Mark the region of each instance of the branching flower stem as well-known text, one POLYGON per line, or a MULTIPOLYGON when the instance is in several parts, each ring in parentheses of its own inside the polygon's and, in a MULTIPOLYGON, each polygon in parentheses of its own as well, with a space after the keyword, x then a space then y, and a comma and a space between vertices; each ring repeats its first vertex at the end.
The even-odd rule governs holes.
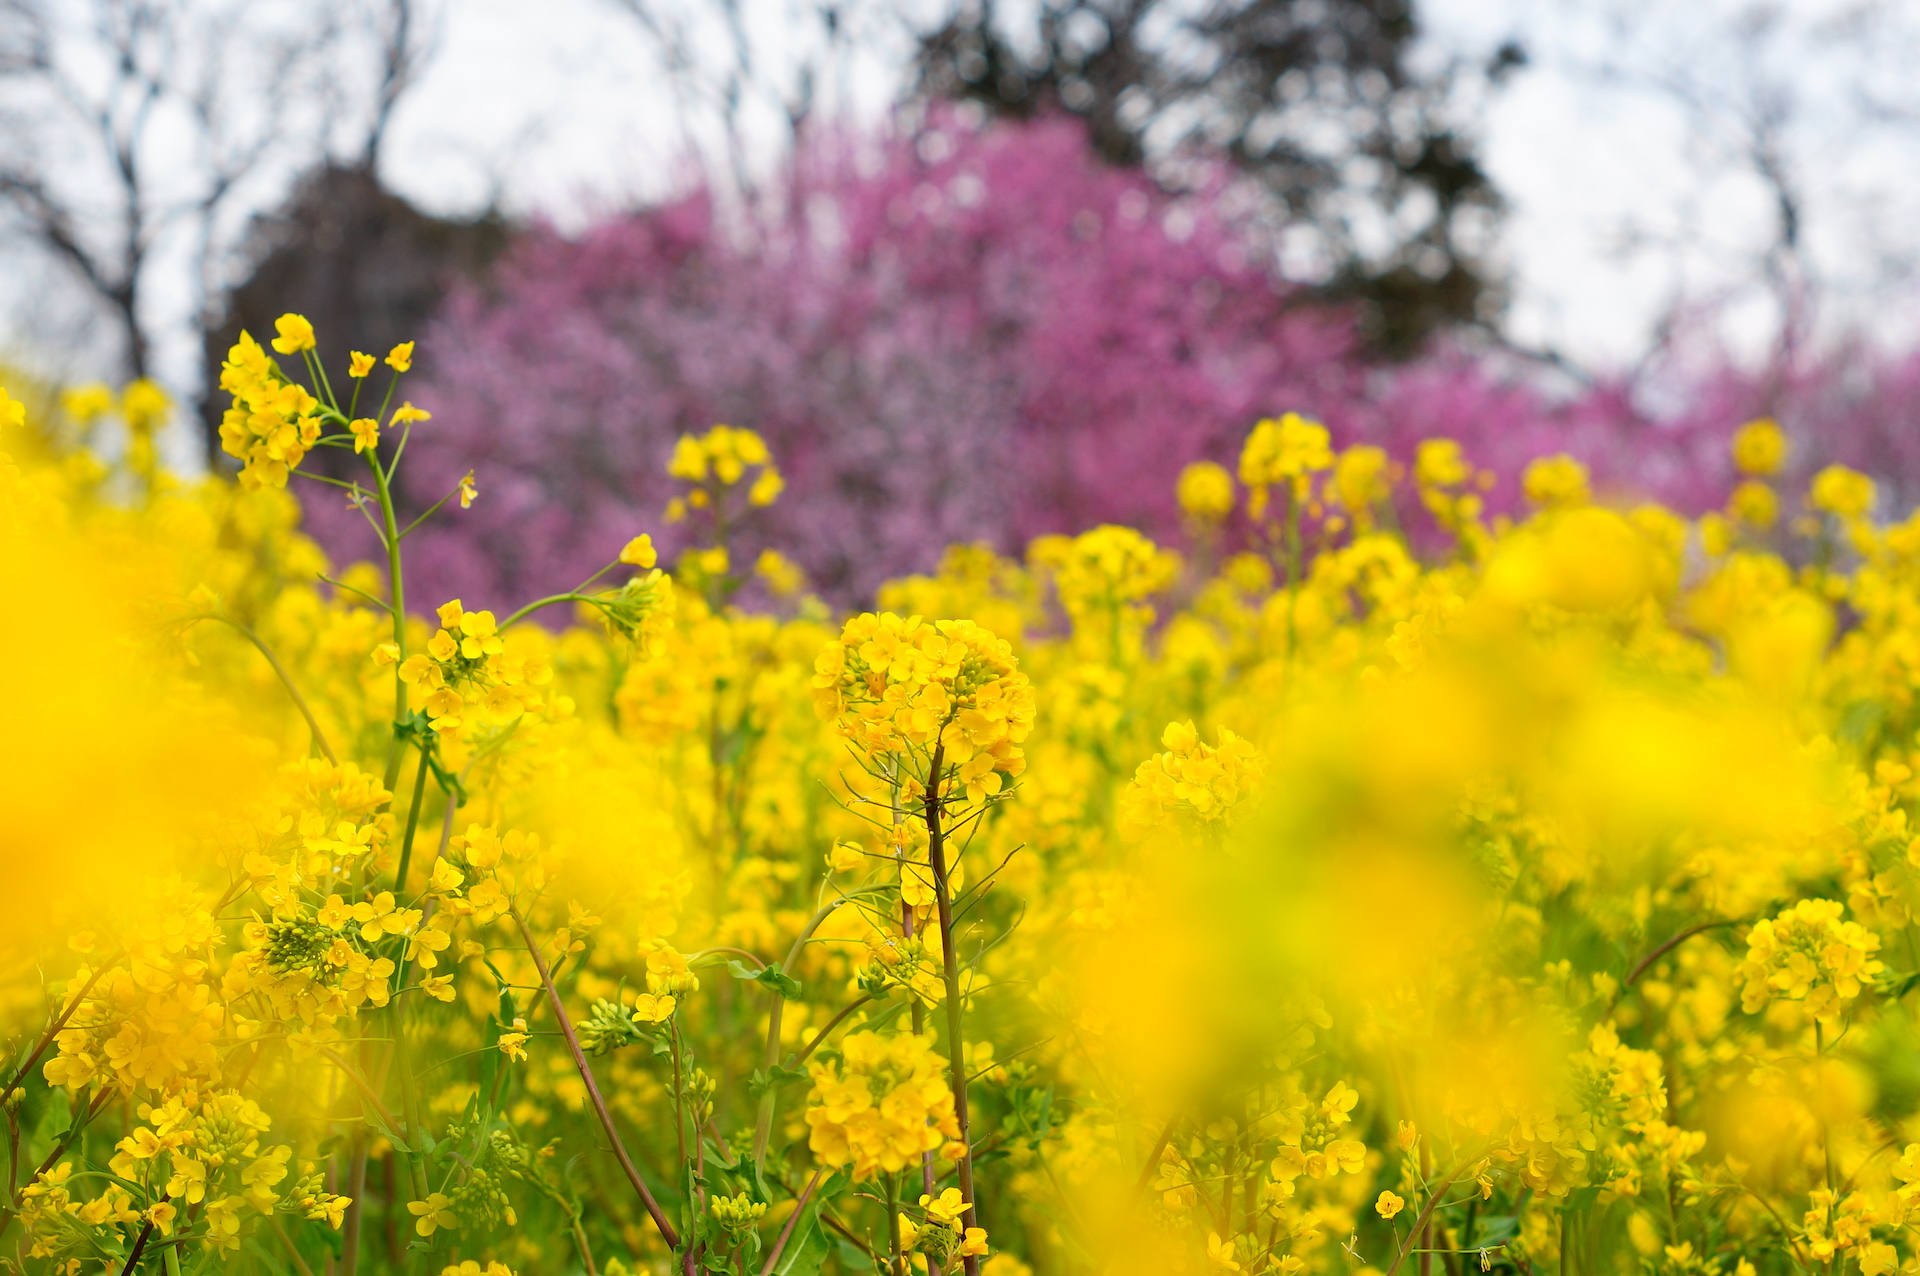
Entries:
MULTIPOLYGON (((965 1206, 962 1229, 978 1226, 971 1152, 963 1015, 942 822, 941 778, 944 767, 944 746, 936 743, 931 756, 925 793, 925 817, 928 835, 928 850, 941 935, 948 1052, 959 1141, 970 1149, 957 1160, 959 1184, 965 1206)), ((979 1276, 979 1256, 968 1253, 965 1258, 965 1276, 979 1276)))
POLYGON ((550 1004, 577 1069, 584 1083, 591 1104, 627 1179, 646 1210, 660 1235, 670 1249, 678 1250, 681 1242, 678 1232, 666 1216, 625 1149, 571 1021, 567 1014, 536 940, 519 910, 515 907, 510 912, 532 957, 550 1004))
MULTIPOLYGON (((820 907, 799 934, 789 952, 783 969, 790 973, 798 961, 805 945, 817 930, 834 912, 864 895, 880 893, 885 888, 871 887, 840 896, 820 907)), ((764 1167, 776 1106, 775 1089, 770 1085, 760 1100, 753 1145, 753 1157, 756 1179, 764 1183, 764 1167)), ((773 1068, 779 1063, 779 1048, 785 999, 776 990, 769 993, 772 999, 764 1064, 770 1082, 773 1068)), ((808 1052, 820 1043, 817 1037, 808 1052)))
POLYGON ((331 764, 338 765, 338 759, 310 707, 308 702, 276 655, 252 629, 228 617, 212 613, 199 613, 188 618, 189 622, 208 620, 227 625, 245 637, 264 657, 280 680, 308 725, 315 745, 331 764))
POLYGON ((772 1248, 762 1269, 761 1276, 772 1276, 782 1254, 794 1231, 796 1224, 812 1195, 825 1173, 825 1169, 817 1169, 795 1202, 795 1208, 788 1217, 772 1248))

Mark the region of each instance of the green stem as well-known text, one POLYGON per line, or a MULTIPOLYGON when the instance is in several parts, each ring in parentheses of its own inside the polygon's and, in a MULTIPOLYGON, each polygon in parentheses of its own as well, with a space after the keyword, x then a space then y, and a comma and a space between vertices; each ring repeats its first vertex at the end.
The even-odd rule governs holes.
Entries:
POLYGON ((337 765, 338 760, 308 703, 284 667, 264 641, 248 627, 227 617, 210 613, 191 616, 189 621, 210 620, 230 626, 249 640, 267 661, 280 680, 308 725, 314 742, 329 763, 337 765))
MULTIPOLYGON (((942 822, 940 784, 944 761, 944 747, 936 744, 930 760, 924 807, 942 950, 948 1053, 959 1141, 967 1147, 956 1163, 964 1207, 961 1230, 978 1226, 970 1142, 963 1015, 942 822)), ((970 1254, 965 1257, 965 1276, 979 1276, 979 1256, 970 1254)))
POLYGON ((569 1211, 569 1221, 573 1238, 578 1249, 588 1276, 598 1276, 596 1265, 577 1210, 569 1211))
POLYGON ((590 597, 571 591, 566 593, 548 596, 525 605, 510 614, 497 628, 502 632, 532 613, 545 607, 567 602, 590 601, 590 597))
POLYGON ((683 1166, 687 1163, 686 1140, 686 1123, 682 1058, 677 1022, 669 1020, 669 1033, 673 1074, 673 1085, 672 1092, 676 1131, 676 1143, 678 1163, 683 1166))
POLYGON ((388 475, 380 466, 376 451, 368 451, 367 458, 376 482, 376 489, 382 517, 382 536, 388 556, 390 602, 394 626, 394 637, 399 659, 395 666, 395 683, 394 734, 390 744, 382 787, 392 790, 401 762, 401 727, 408 715, 408 692, 399 670, 406 657, 406 611, 402 570, 401 547, 388 475))
MULTIPOLYGON (((1825 1176, 1829 1197, 1826 1213, 1826 1222, 1829 1235, 1834 1232, 1838 1202, 1838 1186, 1832 1153, 1830 1129, 1824 1119, 1820 1122, 1825 1176)), ((1825 1050, 1823 1027, 1817 1016, 1814 1021, 1814 1031, 1816 1043, 1816 1058, 1823 1057, 1825 1050)), ((1840 1254, 1837 1249, 1829 1265, 1830 1276, 1836 1276, 1839 1270, 1840 1254)))
POLYGON ((898 1276, 902 1276, 911 1269, 902 1247, 901 1231, 899 1225, 897 1176, 890 1172, 885 1175, 887 1222, 889 1245, 889 1269, 898 1276))
POLYGON ((396 871, 395 882, 395 895, 398 900, 404 901, 406 897, 406 886, 414 840, 424 793, 425 782, 429 769, 428 753, 430 746, 422 745, 419 750, 415 784, 404 832, 402 848, 396 871))
POLYGON ((570 1019, 566 1013, 544 958, 533 935, 516 907, 509 912, 519 929, 541 979, 542 984, 576 1067, 585 1085, 590 1103, 630 1184, 640 1198, 656 1228, 669 1249, 677 1250, 680 1245, 678 1233, 666 1217, 625 1150, 570 1019))
POLYGON ((280 1242, 287 1252, 297 1272, 302 1276, 314 1276, 311 1268, 300 1254, 278 1218, 269 1216, 272 1229, 280 1242))
POLYGON ((772 1276, 780 1257, 791 1237, 798 1221, 825 1172, 824 1167, 816 1170, 796 1200, 794 1209, 789 1216, 770 1251, 762 1270, 761 1276, 772 1276))
POLYGON ((411 1001, 396 997, 389 1003, 394 1033, 395 1065, 399 1073, 403 1109, 406 1115, 408 1139, 416 1147, 416 1155, 409 1160, 417 1199, 425 1199, 430 1189, 424 1156, 419 1155, 424 1125, 406 1029, 407 1009, 411 1001))
POLYGON ((1414 1246, 1417 1237, 1421 1234, 1447 1188, 1478 1158, 1481 1152, 1477 1152, 1464 1159, 1429 1191, 1427 1201, 1413 1225, 1408 1235, 1397 1251, 1393 1262, 1384 1276, 1395 1276, 1408 1254, 1414 1246))
POLYGON ((130 1276, 138 1265, 153 1231, 154 1224, 150 1221, 144 1224, 138 1236, 125 1264, 121 1270, 121 1276, 130 1276))
MULTIPOLYGON (((29 1186, 56 1165, 75 1139, 83 1133, 88 1125, 106 1105, 113 1094, 112 1089, 102 1089, 76 1119, 76 1123, 70 1127, 28 1180, 29 1186)), ((8 1206, 0 1212, 0 1234, 4 1234, 16 1216, 17 1200, 10 1196, 8 1206)))
POLYGON ((815 1035, 795 1057, 794 1065, 797 1069, 837 1026, 856 1010, 874 1000, 871 995, 864 995, 843 1008, 824 1026, 815 1035))
MULTIPOLYGON (((842 896, 821 907, 803 928, 789 951, 783 970, 792 972, 806 943, 832 913, 863 895, 882 892, 885 888, 871 887, 842 896)), ((753 1156, 756 1178, 764 1183, 764 1165, 776 1108, 776 1094, 770 1086, 760 1100, 753 1145, 753 1156)), ((770 1016, 768 1039, 764 1056, 769 1078, 777 1062, 784 1001, 774 992, 774 1006, 770 1016)))
POLYGON ((118 964, 119 955, 97 968, 76 995, 71 996, 60 1014, 41 1037, 33 1051, 0 1092, 0 1103, 4 1101, 31 1071, 49 1045, 54 1041, 101 977, 118 964))

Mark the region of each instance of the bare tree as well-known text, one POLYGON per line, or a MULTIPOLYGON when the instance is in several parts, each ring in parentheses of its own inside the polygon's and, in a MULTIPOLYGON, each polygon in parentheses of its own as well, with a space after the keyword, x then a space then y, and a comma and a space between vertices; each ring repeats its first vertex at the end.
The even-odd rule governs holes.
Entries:
POLYGON ((1456 59, 1434 66, 1417 65, 1413 55, 1418 28, 1413 0, 1042 0, 1036 12, 1016 17, 987 0, 960 0, 919 42, 920 89, 931 96, 975 100, 999 115, 1025 117, 1051 109, 1083 117, 1095 146, 1114 164, 1139 164, 1195 144, 1228 157, 1272 193, 1278 218, 1312 235, 1322 264, 1323 294, 1358 303, 1374 346, 1389 355, 1411 354, 1436 328, 1494 320, 1500 298, 1482 263, 1501 201, 1476 157, 1465 94, 1497 83, 1526 59, 1517 44, 1503 44, 1487 62, 1456 59))
MULTIPOLYGON (((1684 149, 1686 178, 1661 209, 1658 201, 1622 220, 1613 239, 1621 256, 1663 255, 1672 277, 1666 314, 1659 320, 1642 366, 1656 368, 1699 311, 1763 301, 1770 313, 1769 364, 1783 386, 1813 347, 1819 330, 1858 324, 1862 311, 1850 313, 1842 293, 1855 292, 1872 305, 1911 284, 1914 264, 1865 252, 1903 174, 1911 173, 1920 100, 1910 69, 1920 41, 1911 7, 1866 0, 1817 12, 1756 0, 1674 8, 1640 0, 1618 0, 1606 11, 1601 49, 1575 61, 1604 89, 1651 99, 1672 108, 1684 149), (1753 211, 1751 217, 1728 217, 1729 200, 1753 211)), ((1903 241, 1910 242, 1911 206, 1891 213, 1903 241)))
POLYGON ((735 192, 750 198, 755 192, 749 129, 755 117, 783 128, 790 143, 819 111, 843 108, 852 99, 854 81, 864 75, 896 83, 896 70, 911 59, 914 42, 900 5, 883 0, 801 0, 785 6, 766 0, 611 0, 612 8, 629 16, 653 48, 660 67, 673 89, 677 126, 684 144, 697 153, 719 146, 735 192))
POLYGON ((285 161, 288 143, 319 128, 321 63, 339 32, 332 16, 269 24, 254 6, 205 0, 0 0, 0 192, 16 230, 58 258, 110 315, 119 333, 125 370, 134 377, 152 373, 156 325, 161 322, 153 296, 156 258, 170 250, 186 254, 187 312, 203 312, 220 253, 223 216, 257 176, 285 161))
POLYGON ((427 43, 415 0, 366 0, 351 4, 261 4, 256 0, 0 0, 0 231, 35 245, 63 265, 113 323, 123 370, 132 377, 154 374, 157 345, 173 348, 218 322, 224 294, 253 215, 308 171, 337 155, 347 166, 374 172, 395 110, 422 69, 427 43))

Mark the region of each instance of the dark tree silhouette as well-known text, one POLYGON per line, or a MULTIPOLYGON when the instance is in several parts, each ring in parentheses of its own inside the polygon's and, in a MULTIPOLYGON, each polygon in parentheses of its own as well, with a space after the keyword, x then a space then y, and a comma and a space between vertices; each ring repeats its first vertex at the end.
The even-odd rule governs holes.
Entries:
MULTIPOLYGON (((453 282, 481 279, 512 233, 506 220, 493 212, 471 220, 443 219, 421 211, 383 187, 367 165, 327 165, 304 178, 285 208, 255 220, 248 239, 255 266, 245 280, 228 294, 223 319, 206 333, 206 354, 213 373, 203 413, 214 427, 224 406, 217 389, 217 368, 242 328, 264 338, 279 315, 291 311, 306 315, 315 325, 321 355, 329 368, 344 367, 350 347, 382 355, 395 343, 420 337, 453 282)), ((210 430, 210 449, 217 453, 217 430, 210 430)))
POLYGON ((1380 354, 1406 358, 1442 327, 1495 320, 1501 299, 1482 258, 1486 232, 1501 203, 1457 118, 1456 89, 1466 75, 1494 84, 1526 60, 1518 45, 1504 45, 1487 67, 1452 66, 1421 76, 1408 65, 1417 25, 1410 0, 1215 0, 1199 8, 1161 0, 1043 0, 1036 23, 1016 29, 1003 22, 991 0, 969 0, 919 41, 919 86, 925 96, 979 102, 996 114, 1021 118, 1059 109, 1083 118, 1099 152, 1116 165, 1140 165, 1152 150, 1171 151, 1190 141, 1224 152, 1272 192, 1288 219, 1312 229, 1327 263, 1319 295, 1360 304, 1363 331, 1380 354))

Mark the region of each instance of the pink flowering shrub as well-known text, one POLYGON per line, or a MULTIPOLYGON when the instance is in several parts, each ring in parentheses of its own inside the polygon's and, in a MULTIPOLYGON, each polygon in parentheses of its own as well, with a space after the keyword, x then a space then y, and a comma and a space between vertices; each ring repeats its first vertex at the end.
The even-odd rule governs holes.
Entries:
MULTIPOLYGON (((952 120, 918 136, 867 147, 829 138, 799 154, 775 206, 741 230, 727 224, 704 192, 601 224, 576 240, 538 229, 513 250, 488 291, 455 297, 427 348, 438 352, 417 398, 436 418, 415 435, 411 503, 427 504, 475 465, 481 499, 446 530, 423 529, 416 561, 427 592, 517 599, 538 581, 586 574, 638 529, 662 530, 666 459, 677 436, 721 421, 757 429, 774 449, 790 489, 751 534, 795 557, 824 592, 858 597, 886 576, 930 567, 948 542, 984 539, 1012 549, 1034 535, 1119 519, 1161 529, 1174 525, 1173 474, 1196 455, 1230 458, 1248 421, 1281 405, 1335 406, 1356 394, 1365 372, 1348 358, 1352 333, 1337 317, 1305 308, 1264 270, 1214 187, 1172 200, 1139 174, 1110 168, 1091 155, 1075 122, 974 131, 952 120)), ((350 557, 363 532, 322 493, 314 524, 336 553, 350 557)))
MULTIPOLYGON (((706 191, 608 220, 574 239, 543 228, 525 234, 485 288, 456 295, 423 348, 436 352, 416 397, 435 417, 415 434, 403 504, 424 509, 475 467, 481 496, 471 510, 421 529, 411 555, 418 597, 472 597, 510 606, 551 580, 584 578, 638 531, 652 530, 672 553, 664 464, 677 436, 721 422, 756 429, 771 446, 790 488, 741 538, 742 560, 773 544, 806 568, 814 588, 842 603, 863 599, 885 577, 932 568, 945 544, 980 540, 1016 552, 1033 536, 1115 520, 1178 542, 1173 477, 1201 456, 1231 464, 1253 420, 1293 409, 1327 422, 1338 445, 1376 441, 1404 460, 1423 437, 1459 438, 1472 460, 1505 476, 1490 503, 1510 507, 1525 460, 1566 450, 1589 464, 1600 489, 1656 496, 1693 511, 1718 502, 1727 490, 1726 437, 1771 403, 1809 443, 1802 454, 1920 476, 1920 439, 1892 424, 1914 399, 1920 364, 1880 378, 1872 395, 1824 364, 1775 394, 1768 378, 1720 370, 1677 381, 1665 413, 1646 414, 1621 385, 1553 398, 1515 367, 1450 349, 1393 369, 1363 362, 1350 321, 1274 275, 1232 183, 1218 173, 1177 196, 1093 156, 1076 121, 974 128, 949 115, 919 132, 866 142, 821 135, 796 154, 778 190, 748 218, 723 217, 706 191), (1815 426, 1845 420, 1844 438, 1813 437, 1815 426)), ((371 534, 324 489, 308 493, 312 526, 338 558, 368 557, 371 534)))

